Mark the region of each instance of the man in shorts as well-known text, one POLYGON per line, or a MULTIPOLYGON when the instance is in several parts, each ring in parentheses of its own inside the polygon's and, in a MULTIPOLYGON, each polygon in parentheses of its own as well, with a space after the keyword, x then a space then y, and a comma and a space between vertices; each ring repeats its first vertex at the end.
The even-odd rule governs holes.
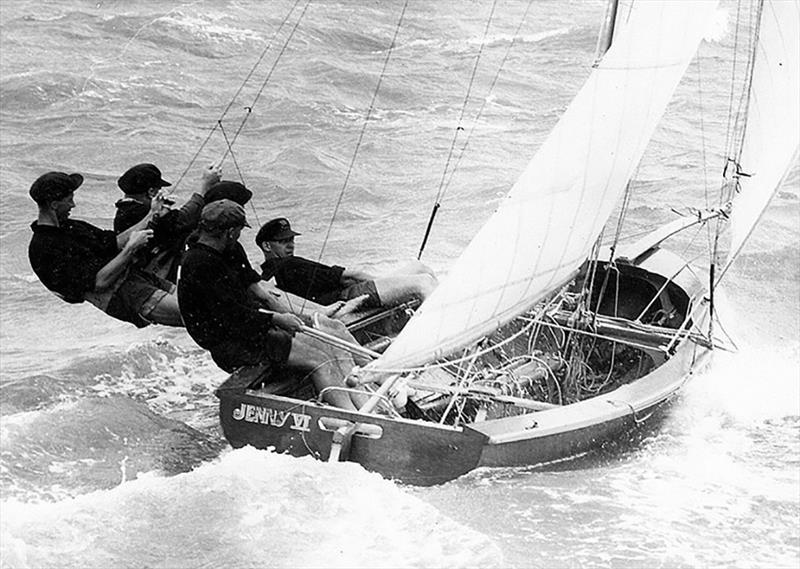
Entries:
POLYGON ((263 252, 265 261, 261 266, 263 280, 274 278, 278 288, 323 305, 339 301, 345 301, 366 295, 366 299, 361 304, 362 309, 396 305, 415 298, 422 300, 428 297, 438 283, 431 269, 416 261, 389 275, 377 277, 358 269, 347 268, 340 266, 331 266, 294 255, 294 238, 301 233, 294 232, 287 218, 277 218, 269 221, 260 228, 256 237, 256 243, 263 252))
POLYGON ((134 269, 134 261, 138 252, 148 244, 153 232, 145 227, 164 204, 160 195, 153 200, 151 209, 142 220, 118 235, 113 231, 102 229, 83 221, 70 219, 70 212, 75 207, 74 192, 83 184, 83 176, 77 173, 49 172, 36 179, 28 192, 38 207, 38 216, 31 226, 33 234, 29 247, 29 260, 34 271, 44 286, 69 303, 89 302, 113 317, 140 327, 155 323, 176 326, 183 326, 172 284, 134 269))
MULTIPOLYGON (((242 366, 266 363, 277 368, 285 367, 309 375, 318 390, 334 386, 344 386, 344 380, 355 364, 347 352, 339 351, 313 337, 294 334, 303 329, 304 321, 297 315, 282 311, 261 281, 260 275, 252 268, 239 241, 242 229, 249 226, 242 206, 228 199, 221 199, 205 206, 202 211, 196 239, 191 240, 182 260, 178 289, 181 312, 188 332, 198 345, 209 351, 216 364, 229 373, 242 366)), ((366 403, 366 395, 330 389, 325 395, 327 401, 339 407, 352 410, 366 403)))
MULTIPOLYGON (((138 252, 136 264, 141 270, 172 282, 176 282, 179 263, 187 238, 196 227, 203 207, 210 202, 211 188, 220 184, 221 169, 213 165, 203 171, 199 190, 193 194, 180 208, 174 209, 163 207, 150 221, 147 228, 153 230, 153 237, 145 248, 138 252)), ((114 231, 118 234, 138 223, 150 212, 152 201, 165 187, 171 186, 171 183, 163 179, 160 169, 150 163, 142 163, 131 167, 118 179, 117 184, 125 195, 115 203, 114 231)), ((172 205, 172 201, 164 200, 167 206, 172 205)))

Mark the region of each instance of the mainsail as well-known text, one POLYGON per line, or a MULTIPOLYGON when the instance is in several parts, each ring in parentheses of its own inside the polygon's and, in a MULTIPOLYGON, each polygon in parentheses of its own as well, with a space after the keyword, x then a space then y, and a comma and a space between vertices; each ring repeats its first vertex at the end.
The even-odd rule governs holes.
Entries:
POLYGON ((739 194, 734 200, 731 222, 731 244, 728 266, 738 254, 788 171, 796 163, 798 147, 800 143, 800 3, 794 0, 765 0, 762 7, 746 116, 746 122, 737 171, 743 174, 739 178, 739 194))
POLYGON ((614 42, 507 196, 452 267, 447 276, 388 349, 373 365, 382 369, 416 366, 434 360, 477 340, 514 318, 572 278, 591 250, 632 175, 676 87, 689 64, 717 7, 717 1, 702 0, 656 1, 635 2, 627 13, 619 13, 614 42))

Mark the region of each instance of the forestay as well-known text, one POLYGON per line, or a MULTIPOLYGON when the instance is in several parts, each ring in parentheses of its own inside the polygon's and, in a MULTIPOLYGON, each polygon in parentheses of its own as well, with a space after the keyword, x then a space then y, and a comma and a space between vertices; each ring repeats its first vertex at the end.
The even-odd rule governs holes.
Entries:
POLYGON ((739 195, 735 198, 731 221, 731 245, 728 266, 737 255, 788 171, 796 162, 798 147, 800 143, 800 3, 793 0, 764 0, 761 13, 761 23, 755 48, 755 58, 746 117, 746 123, 739 161, 739 170, 746 175, 739 178, 739 195))
POLYGON ((479 231, 436 290, 374 366, 383 369, 416 366, 448 354, 484 336, 521 313, 572 278, 589 253, 626 186, 674 90, 690 62, 715 11, 717 2, 705 0, 635 2, 629 12, 619 14, 613 44, 497 210, 479 231))

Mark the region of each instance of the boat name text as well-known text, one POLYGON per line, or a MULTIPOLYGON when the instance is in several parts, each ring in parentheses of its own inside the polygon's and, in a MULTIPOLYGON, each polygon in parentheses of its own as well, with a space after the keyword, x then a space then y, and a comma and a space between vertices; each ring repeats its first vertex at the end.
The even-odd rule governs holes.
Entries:
POLYGON ((239 408, 233 410, 233 419, 239 421, 243 420, 247 422, 264 424, 276 427, 284 427, 291 416, 292 421, 288 428, 305 432, 310 431, 310 416, 305 414, 285 411, 242 403, 239 408))

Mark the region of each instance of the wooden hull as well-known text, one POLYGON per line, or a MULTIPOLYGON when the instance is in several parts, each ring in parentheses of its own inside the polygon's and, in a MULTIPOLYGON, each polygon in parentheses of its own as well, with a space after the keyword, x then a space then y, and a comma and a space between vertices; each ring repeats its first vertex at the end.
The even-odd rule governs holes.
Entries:
POLYGON ((338 428, 349 423, 360 423, 351 440, 347 455, 349 460, 362 464, 366 469, 416 485, 434 485, 450 480, 468 472, 478 465, 487 437, 469 428, 456 428, 415 421, 351 412, 310 402, 233 387, 226 382, 217 392, 220 402, 220 420, 226 437, 233 447, 250 446, 298 456, 311 455, 322 460, 329 459, 334 434, 338 428))
MULTIPOLYGON (((299 398, 282 396, 264 389, 251 389, 260 382, 260 370, 244 370, 233 375, 216 391, 220 401, 220 419, 225 436, 234 447, 251 446, 299 456, 311 455, 325 461, 331 456, 336 430, 351 424, 359 424, 354 434, 338 455, 389 478, 416 485, 434 485, 456 478, 478 467, 505 467, 545 464, 569 459, 599 448, 609 441, 623 441, 658 415, 657 411, 670 401, 709 352, 707 348, 686 338, 673 348, 654 369, 640 378, 601 395, 575 403, 498 419, 482 420, 456 427, 431 422, 346 411, 299 398)), ((661 255, 651 259, 649 271, 674 276, 677 258, 661 255)), ((700 299, 702 293, 696 281, 693 286, 685 285, 687 298, 700 299)), ((701 323, 706 315, 693 314, 694 322, 701 323)))

